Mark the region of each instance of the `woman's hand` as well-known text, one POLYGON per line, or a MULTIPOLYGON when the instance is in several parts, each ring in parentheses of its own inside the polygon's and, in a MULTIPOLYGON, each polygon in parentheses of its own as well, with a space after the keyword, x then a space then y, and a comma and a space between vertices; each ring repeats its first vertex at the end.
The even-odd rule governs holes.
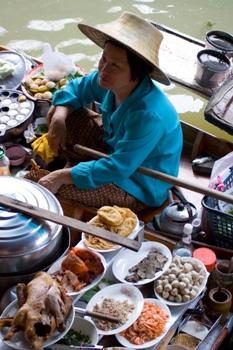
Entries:
POLYGON ((73 184, 73 182, 71 176, 71 169, 69 168, 65 169, 61 169, 54 171, 40 179, 38 183, 39 184, 46 188, 51 192, 55 195, 63 184, 73 184))
POLYGON ((72 108, 67 106, 57 106, 51 119, 51 122, 49 126, 48 135, 48 143, 50 147, 55 154, 55 155, 59 155, 58 154, 59 147, 60 147, 65 150, 66 132, 66 124, 65 122, 68 115, 72 110, 72 108))

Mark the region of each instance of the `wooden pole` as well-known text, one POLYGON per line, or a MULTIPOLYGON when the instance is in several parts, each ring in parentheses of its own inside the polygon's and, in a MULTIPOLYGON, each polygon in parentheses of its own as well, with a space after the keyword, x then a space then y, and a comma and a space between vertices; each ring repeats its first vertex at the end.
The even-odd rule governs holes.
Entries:
MULTIPOLYGON (((185 188, 189 190, 203 194, 233 204, 233 196, 204 186, 195 184, 186 180, 183 180, 167 174, 156 171, 152 169, 147 168, 140 166, 137 170, 137 172, 150 177, 158 179, 165 182, 185 188)), ((77 144, 74 147, 75 151, 83 153, 91 156, 97 159, 102 158, 109 158, 109 155, 77 144)))
POLYGON ((136 251, 140 250, 141 243, 135 240, 130 239, 116 234, 109 231, 83 222, 57 213, 52 212, 48 210, 40 208, 13 198, 8 197, 0 194, 0 204, 6 207, 28 215, 37 218, 54 222, 63 226, 93 235, 115 243, 119 245, 130 249, 136 251))

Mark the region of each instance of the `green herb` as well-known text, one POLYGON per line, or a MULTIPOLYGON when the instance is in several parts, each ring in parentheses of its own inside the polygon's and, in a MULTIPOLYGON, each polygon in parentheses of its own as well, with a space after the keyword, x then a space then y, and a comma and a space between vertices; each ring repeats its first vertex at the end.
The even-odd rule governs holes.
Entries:
POLYGON ((66 344, 67 345, 76 345, 81 343, 90 344, 91 344, 91 340, 89 336, 84 334, 81 332, 75 331, 75 330, 71 328, 62 339, 60 339, 58 343, 66 344))
POLYGON ((81 300, 82 300, 88 303, 95 294, 100 291, 101 288, 100 287, 101 283, 105 283, 109 285, 111 285, 117 283, 117 282, 109 280, 105 278, 103 278, 98 284, 86 292, 82 295, 81 300))
POLYGON ((35 134, 40 134, 38 135, 44 134, 48 132, 48 124, 38 124, 35 130, 34 129, 35 134))

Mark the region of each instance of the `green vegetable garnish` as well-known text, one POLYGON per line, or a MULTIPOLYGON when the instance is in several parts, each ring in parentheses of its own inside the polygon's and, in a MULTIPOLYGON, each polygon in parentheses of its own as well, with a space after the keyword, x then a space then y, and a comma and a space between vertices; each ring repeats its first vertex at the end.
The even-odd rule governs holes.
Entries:
POLYGON ((80 345, 80 343, 91 344, 91 340, 89 336, 75 330, 71 328, 62 339, 60 339, 58 343, 61 343, 67 345, 80 345))
POLYGON ((35 130, 35 134, 44 134, 48 132, 48 124, 38 124, 35 130))

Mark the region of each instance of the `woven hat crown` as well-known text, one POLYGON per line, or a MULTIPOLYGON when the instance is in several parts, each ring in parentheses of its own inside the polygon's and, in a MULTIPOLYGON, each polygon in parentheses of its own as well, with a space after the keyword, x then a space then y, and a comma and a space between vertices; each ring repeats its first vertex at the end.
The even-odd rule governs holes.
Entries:
POLYGON ((154 67, 151 77, 156 80, 166 85, 171 84, 165 73, 159 68, 159 50, 163 37, 162 33, 148 21, 128 12, 123 12, 120 17, 116 20, 107 24, 102 25, 97 28, 84 24, 78 24, 79 29, 90 39, 96 44, 104 49, 105 41, 111 39, 116 41, 142 58, 154 67))

